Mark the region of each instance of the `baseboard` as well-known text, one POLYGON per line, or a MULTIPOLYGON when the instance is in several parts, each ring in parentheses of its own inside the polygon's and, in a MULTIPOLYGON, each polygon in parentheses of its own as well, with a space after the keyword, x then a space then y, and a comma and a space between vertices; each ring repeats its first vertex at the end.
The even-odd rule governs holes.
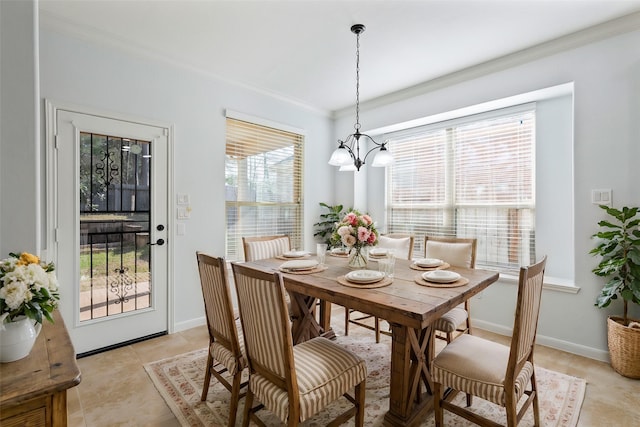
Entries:
MULTIPOLYGON (((592 359, 609 363, 610 361, 608 351, 604 351, 599 349, 593 348, 543 335, 537 334, 536 339, 536 343, 545 346, 592 359)), ((506 336, 511 336, 512 329, 501 325, 476 319, 473 319, 473 326, 487 331, 506 336)))
POLYGON ((206 325, 206 319, 204 316, 192 319, 182 322, 174 324, 173 333, 179 332, 196 327, 203 325, 206 325))

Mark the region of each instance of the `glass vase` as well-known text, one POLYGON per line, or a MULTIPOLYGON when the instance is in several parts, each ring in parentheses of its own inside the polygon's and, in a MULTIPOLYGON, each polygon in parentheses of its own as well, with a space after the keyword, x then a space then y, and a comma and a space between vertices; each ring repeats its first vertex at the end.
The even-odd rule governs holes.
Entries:
POLYGON ((351 269, 367 269, 368 260, 367 247, 352 247, 349 252, 348 265, 351 269))

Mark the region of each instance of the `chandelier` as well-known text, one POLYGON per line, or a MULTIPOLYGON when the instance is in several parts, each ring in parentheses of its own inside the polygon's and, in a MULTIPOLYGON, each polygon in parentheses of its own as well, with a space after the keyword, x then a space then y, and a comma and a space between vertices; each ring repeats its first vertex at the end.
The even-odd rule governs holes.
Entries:
POLYGON ((364 164, 367 158, 373 151, 378 150, 373 159, 371 167, 385 167, 391 165, 394 161, 393 157, 387 149, 386 142, 382 143, 378 143, 371 136, 360 133, 359 112, 359 81, 360 67, 359 69, 360 57, 359 51, 360 45, 360 34, 364 32, 365 26, 361 24, 356 24, 351 27, 351 30, 356 36, 356 114, 355 133, 350 134, 345 140, 338 140, 339 146, 332 154, 328 163, 333 166, 340 166, 340 171, 359 171, 364 164), (361 160, 360 154, 360 139, 371 141, 373 148, 369 149, 361 160))

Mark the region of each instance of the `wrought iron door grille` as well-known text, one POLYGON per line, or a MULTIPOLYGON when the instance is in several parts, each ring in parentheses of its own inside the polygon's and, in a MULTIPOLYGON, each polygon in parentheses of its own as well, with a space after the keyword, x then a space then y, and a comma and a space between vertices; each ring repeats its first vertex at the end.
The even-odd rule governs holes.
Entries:
POLYGON ((150 178, 151 174, 151 142, 83 132, 80 135, 80 217, 80 319, 83 321, 148 308, 152 305, 151 263, 149 247, 151 192, 150 178))

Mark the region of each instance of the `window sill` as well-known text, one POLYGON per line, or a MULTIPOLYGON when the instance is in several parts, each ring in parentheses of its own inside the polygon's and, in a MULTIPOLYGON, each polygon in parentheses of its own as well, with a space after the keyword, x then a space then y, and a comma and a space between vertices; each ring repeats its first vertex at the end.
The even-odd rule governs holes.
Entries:
MULTIPOLYGON (((543 289, 548 290, 567 293, 576 294, 580 291, 580 287, 575 286, 573 281, 548 276, 544 276, 544 282, 543 289)), ((499 280, 504 282, 517 284, 519 279, 517 276, 510 275, 506 274, 500 274, 499 280)))

